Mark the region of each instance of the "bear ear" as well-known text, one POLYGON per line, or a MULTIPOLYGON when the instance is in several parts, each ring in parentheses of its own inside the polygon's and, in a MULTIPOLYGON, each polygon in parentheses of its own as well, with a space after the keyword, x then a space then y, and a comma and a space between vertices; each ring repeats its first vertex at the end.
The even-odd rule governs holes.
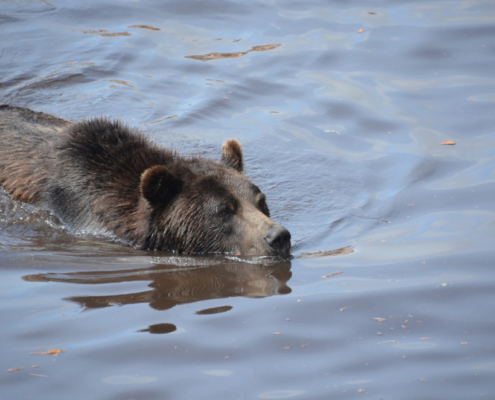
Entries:
POLYGON ((225 142, 222 147, 223 148, 223 152, 221 160, 221 163, 226 166, 234 169, 241 173, 243 172, 243 153, 242 148, 239 142, 234 139, 232 139, 225 142))
POLYGON ((181 180, 166 167, 162 165, 156 165, 144 171, 141 177, 141 192, 144 198, 153 206, 164 205, 166 204, 181 191, 183 184, 181 180))

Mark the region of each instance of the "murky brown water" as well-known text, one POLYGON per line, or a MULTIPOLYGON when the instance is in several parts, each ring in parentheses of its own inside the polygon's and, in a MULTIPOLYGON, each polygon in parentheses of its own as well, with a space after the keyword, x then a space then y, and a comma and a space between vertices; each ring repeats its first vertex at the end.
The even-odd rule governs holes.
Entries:
POLYGON ((289 261, 214 256, 192 257, 137 251, 105 239, 67 230, 48 212, 12 201, 4 191, 0 192, 0 399, 282 399, 448 399, 495 398, 495 270, 495 159, 495 3, 484 1, 270 1, 116 1, 1 1, 0 6, 0 102, 23 106, 71 120, 100 115, 118 117, 178 151, 219 158, 223 141, 234 136, 244 145, 247 174, 266 192, 273 219, 291 230, 295 257, 289 261), (56 349, 65 350, 57 356, 34 354, 56 349))

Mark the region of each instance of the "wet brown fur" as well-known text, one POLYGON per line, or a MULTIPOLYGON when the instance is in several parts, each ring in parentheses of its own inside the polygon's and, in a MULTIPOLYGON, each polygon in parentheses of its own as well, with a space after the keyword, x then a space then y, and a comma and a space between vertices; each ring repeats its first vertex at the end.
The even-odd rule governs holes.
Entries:
POLYGON ((39 201, 41 197, 41 192, 46 185, 48 170, 47 165, 53 161, 53 138, 61 132, 63 128, 69 126, 70 122, 44 113, 32 111, 28 109, 2 105, 0 109, 0 143, 1 147, 0 166, 0 184, 9 191, 15 200, 32 203, 39 201))
MULTIPOLYGON (((18 107, 0 106, 0 183, 16 200, 38 204, 51 210, 68 225, 78 230, 110 234, 145 249, 171 250, 186 253, 204 253, 237 252, 245 254, 274 254, 264 243, 267 231, 279 226, 270 219, 264 194, 242 174, 243 168, 242 148, 236 140, 225 141, 220 164, 200 157, 185 158, 175 152, 152 143, 141 133, 118 122, 100 118, 73 123, 45 114, 18 107)), ((290 235, 286 232, 283 254, 288 254, 290 235)))
POLYGON ((225 142, 222 147, 223 148, 223 152, 221 160, 224 164, 236 170, 241 173, 243 173, 243 163, 242 148, 239 142, 232 139, 225 142))

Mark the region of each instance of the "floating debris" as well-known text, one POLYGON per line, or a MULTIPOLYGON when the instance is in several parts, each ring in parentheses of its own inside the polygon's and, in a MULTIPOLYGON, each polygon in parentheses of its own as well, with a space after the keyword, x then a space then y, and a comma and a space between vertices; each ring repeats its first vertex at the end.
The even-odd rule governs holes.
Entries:
POLYGON ((178 115, 172 115, 174 116, 170 116, 156 121, 149 122, 148 124, 153 124, 165 121, 166 120, 178 117, 178 115))
POLYGON ((121 80, 113 79, 109 79, 111 80, 103 80, 105 81, 115 83, 126 86, 133 88, 133 86, 125 81, 121 80))
POLYGON ((328 278, 336 275, 343 274, 343 271, 339 271, 339 272, 332 273, 327 275, 322 276, 322 278, 328 278))
POLYGON ((64 350, 58 349, 52 349, 54 350, 50 350, 43 352, 34 352, 30 354, 32 355, 50 355, 57 356, 60 354, 65 352, 64 350))
POLYGON ((24 369, 24 367, 20 367, 18 368, 8 369, 7 373, 8 372, 16 372, 24 369))
POLYGON ((347 246, 338 249, 325 251, 312 252, 308 252, 302 253, 297 257, 299 258, 304 258, 321 257, 334 256, 345 255, 354 253, 354 251, 351 246, 347 246))
POLYGON ((85 30, 87 31, 83 31, 83 33, 88 34, 95 34, 99 35, 103 37, 107 37, 126 36, 131 36, 131 34, 127 32, 119 32, 113 33, 109 32, 106 30, 85 30))
POLYGON ((48 377, 47 375, 43 375, 39 374, 29 373, 29 375, 40 377, 48 378, 48 377))
POLYGON ((131 25, 133 26, 128 26, 128 28, 132 28, 145 29, 156 31, 160 31, 160 28, 152 27, 154 26, 144 25, 131 25))
POLYGON ((203 55, 199 55, 185 56, 185 58, 188 58, 203 61, 208 61, 217 59, 228 58, 237 58, 245 55, 252 51, 264 51, 271 50, 282 45, 278 44, 273 44, 271 45, 267 45, 253 46, 250 50, 243 52, 221 53, 211 53, 203 55))

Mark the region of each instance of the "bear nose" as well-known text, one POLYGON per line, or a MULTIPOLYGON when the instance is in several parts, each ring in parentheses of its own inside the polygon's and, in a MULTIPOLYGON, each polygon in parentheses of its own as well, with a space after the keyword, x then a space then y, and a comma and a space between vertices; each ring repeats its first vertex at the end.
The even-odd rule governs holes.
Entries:
POLYGON ((264 239, 266 245, 268 249, 275 253, 282 255, 290 255, 291 241, 290 243, 291 236, 290 232, 282 226, 275 226, 268 230, 264 239))

